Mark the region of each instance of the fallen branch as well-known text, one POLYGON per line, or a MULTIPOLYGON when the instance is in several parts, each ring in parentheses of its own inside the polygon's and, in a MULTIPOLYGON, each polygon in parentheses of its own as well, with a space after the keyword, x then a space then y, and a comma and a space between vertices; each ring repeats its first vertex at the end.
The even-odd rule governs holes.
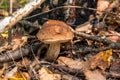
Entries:
POLYGON ((25 56, 29 54, 34 54, 31 52, 35 52, 36 53, 38 48, 40 47, 40 43, 34 43, 34 44, 30 46, 26 45, 25 46, 18 49, 14 51, 4 53, 3 55, 0 55, 0 63, 9 62, 13 60, 15 60, 21 58, 23 57, 21 56, 25 56))
POLYGON ((29 14, 34 10, 38 8, 45 0, 34 0, 32 1, 25 5, 26 6, 22 8, 13 13, 12 16, 5 17, 4 19, 0 21, 0 32, 2 32, 13 26, 19 21, 29 14))
POLYGON ((120 49, 120 43, 116 43, 110 40, 103 38, 98 37, 96 36, 92 36, 88 34, 83 33, 81 32, 73 31, 74 33, 84 38, 95 41, 103 43, 109 45, 108 49, 109 48, 116 49, 120 49))

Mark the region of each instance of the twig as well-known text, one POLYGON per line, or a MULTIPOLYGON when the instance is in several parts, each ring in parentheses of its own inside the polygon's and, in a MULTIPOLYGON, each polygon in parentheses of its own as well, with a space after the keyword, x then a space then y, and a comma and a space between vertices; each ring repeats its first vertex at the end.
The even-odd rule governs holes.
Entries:
POLYGON ((82 48, 78 48, 80 49, 75 52, 83 53, 94 52, 96 52, 103 51, 111 49, 111 47, 98 48, 89 47, 86 47, 82 48))
MULTIPOLYGON (((100 11, 94 8, 91 8, 78 6, 61 6, 59 7, 58 7, 51 9, 50 10, 39 13, 32 16, 30 16, 23 19, 26 20, 34 17, 48 13, 54 11, 58 9, 65 8, 77 8, 90 10, 96 11, 100 11)), ((102 11, 103 13, 112 14, 114 15, 114 13, 105 11, 102 11)), ((119 15, 119 14, 118 13, 118 15, 119 15)))
POLYGON ((40 45, 40 43, 35 43, 32 45, 32 50, 31 49, 31 46, 26 45, 26 46, 20 48, 22 49, 18 49, 14 51, 4 53, 3 55, 0 55, 0 63, 9 62, 13 60, 14 57, 14 60, 17 59, 21 58, 23 56, 25 56, 32 53, 32 51, 33 49, 34 52, 36 52, 40 45), (21 57, 21 53, 23 53, 23 55, 21 57))
POLYGON ((100 42, 106 44, 110 45, 109 46, 109 48, 116 49, 120 49, 120 43, 116 43, 107 39, 98 37, 96 36, 92 36, 81 32, 73 31, 74 33, 84 38, 95 41, 100 42))
POLYGON ((39 64, 40 65, 44 66, 51 67, 60 71, 62 71, 66 72, 70 74, 74 74, 78 73, 79 74, 83 73, 83 70, 81 69, 73 69, 66 66, 62 66, 54 63, 52 63, 45 61, 40 61, 40 63, 36 63, 35 65, 39 64))
POLYGON ((24 18, 24 20, 32 18, 43 14, 48 13, 55 10, 63 8, 78 8, 91 10, 97 11, 97 9, 84 7, 78 6, 61 6, 59 7, 58 7, 51 9, 47 11, 42 12, 32 16, 24 18))
POLYGON ((52 63, 51 66, 52 67, 60 71, 62 71, 66 72, 70 74, 76 74, 77 72, 77 76, 78 75, 83 73, 83 70, 81 69, 74 69, 64 66, 62 66, 55 64, 52 63))

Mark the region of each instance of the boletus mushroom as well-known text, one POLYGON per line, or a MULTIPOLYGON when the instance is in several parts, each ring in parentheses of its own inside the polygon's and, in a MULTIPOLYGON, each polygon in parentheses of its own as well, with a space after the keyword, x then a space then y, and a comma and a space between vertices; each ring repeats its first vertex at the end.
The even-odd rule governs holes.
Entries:
POLYGON ((48 21, 44 23, 42 27, 37 34, 38 39, 46 44, 51 44, 49 46, 49 50, 48 48, 45 59, 49 61, 55 61, 57 58, 59 54, 60 50, 60 43, 64 43, 72 40, 74 36, 74 35, 70 27, 71 26, 69 26, 65 23, 61 21, 55 20, 48 20, 48 21))

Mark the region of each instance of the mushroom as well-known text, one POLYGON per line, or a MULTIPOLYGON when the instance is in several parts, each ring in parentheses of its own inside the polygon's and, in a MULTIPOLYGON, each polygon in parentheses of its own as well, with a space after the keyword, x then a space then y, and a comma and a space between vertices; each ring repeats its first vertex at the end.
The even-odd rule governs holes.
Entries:
POLYGON ((38 39, 44 43, 46 44, 50 44, 49 49, 47 50, 45 59, 49 61, 55 61, 57 58, 59 54, 60 50, 60 43, 64 43, 72 40, 74 36, 74 35, 70 26, 69 26, 65 23, 61 21, 55 20, 48 20, 48 21, 44 23, 42 27, 37 34, 38 39))

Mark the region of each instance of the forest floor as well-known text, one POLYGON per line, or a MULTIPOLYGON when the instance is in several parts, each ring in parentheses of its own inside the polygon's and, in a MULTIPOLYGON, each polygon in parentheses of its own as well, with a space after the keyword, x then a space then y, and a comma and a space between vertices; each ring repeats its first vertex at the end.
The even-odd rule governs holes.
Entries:
MULTIPOLYGON (((120 80, 120 0, 46 0, 35 10, 11 27, 6 31, 0 33, 0 80, 120 80)), ((5 0, 4 2, 0 1, 0 22, 6 17, 11 15, 19 9, 25 6, 30 0, 14 0, 11 2, 12 6, 12 10, 8 4, 4 4, 8 1, 5 0)))

